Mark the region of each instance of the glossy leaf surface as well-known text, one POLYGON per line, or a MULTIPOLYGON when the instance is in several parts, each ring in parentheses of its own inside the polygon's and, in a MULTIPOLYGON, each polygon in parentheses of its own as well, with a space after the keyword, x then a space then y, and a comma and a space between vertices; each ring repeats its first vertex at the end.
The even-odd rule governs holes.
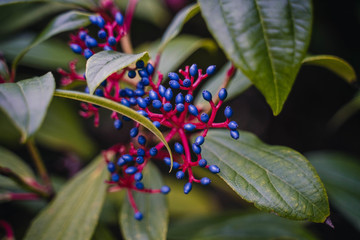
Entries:
POLYGON ((309 163, 307 159, 297 152, 289 148, 281 146, 270 146, 262 142, 253 134, 241 131, 239 140, 232 139, 228 131, 221 130, 219 131, 210 131, 203 146, 203 157, 208 160, 208 164, 215 164, 219 166, 221 170, 219 174, 228 185, 243 198, 248 201, 253 203, 258 208, 270 212, 274 212, 280 216, 292 219, 301 220, 307 220, 317 222, 324 222, 329 215, 329 208, 328 201, 325 189, 313 166, 309 163))
POLYGON ((306 155, 317 170, 321 178, 324 183, 330 197, 330 201, 338 211, 340 211, 359 231, 360 229, 360 168, 359 159, 344 153, 329 151, 321 151, 317 152, 311 152, 306 155))
POLYGON ((96 89, 107 77, 116 72, 121 70, 130 65, 135 63, 139 60, 143 60, 145 62, 149 61, 149 57, 147 52, 136 54, 128 54, 112 51, 102 51, 97 53, 88 59, 86 66, 86 78, 90 93, 92 94, 96 89))
POLYGON ((80 239, 85 240, 90 239, 95 229, 98 219, 105 197, 107 185, 104 182, 108 174, 105 163, 102 157, 98 157, 87 167, 83 170, 64 186, 57 195, 55 199, 34 219, 24 239, 26 240, 59 239, 80 239))
POLYGON ((36 77, 14 83, 5 83, 0 85, 0 107, 10 118, 21 132, 23 142, 28 137, 35 133, 40 126, 45 116, 48 107, 52 98, 55 87, 55 81, 53 76, 50 72, 40 77, 36 77))
MULTIPOLYGON (((166 198, 163 194, 159 193, 157 194, 141 193, 133 191, 134 198, 140 212, 143 214, 144 218, 140 221, 135 220, 134 215, 134 211, 126 197, 124 202, 120 216, 120 221, 121 229, 126 240, 134 239, 164 240, 166 239, 168 220, 168 214, 166 198)), ((144 177, 143 181, 145 188, 156 189, 160 189, 163 185, 160 173, 153 164, 147 164, 147 166, 143 172, 144 177)))
POLYGON ((288 1, 270 0, 199 0, 201 11, 204 18, 210 31, 224 51, 227 56, 254 84, 261 92, 265 96, 266 100, 273 110, 274 115, 279 114, 295 80, 297 74, 307 50, 311 34, 312 14, 311 0, 292 0, 288 1))
POLYGON ((0 2, 0 6, 3 5, 13 4, 22 3, 27 3, 46 2, 54 2, 62 4, 70 5, 74 5, 83 7, 88 8, 92 8, 96 7, 96 5, 93 0, 3 0, 0 2))

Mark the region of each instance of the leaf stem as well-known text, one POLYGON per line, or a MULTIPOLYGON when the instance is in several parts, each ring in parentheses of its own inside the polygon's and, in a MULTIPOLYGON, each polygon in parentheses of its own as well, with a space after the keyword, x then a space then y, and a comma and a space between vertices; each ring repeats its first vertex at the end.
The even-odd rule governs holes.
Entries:
POLYGON ((9 223, 8 223, 5 221, 0 219, 0 227, 2 227, 5 231, 6 235, 6 239, 9 240, 14 240, 15 238, 14 239, 14 234, 12 228, 9 223))

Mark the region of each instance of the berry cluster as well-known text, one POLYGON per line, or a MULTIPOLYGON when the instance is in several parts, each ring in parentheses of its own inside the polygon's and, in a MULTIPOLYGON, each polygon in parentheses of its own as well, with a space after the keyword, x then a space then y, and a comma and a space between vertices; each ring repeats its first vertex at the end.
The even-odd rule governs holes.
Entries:
MULTIPOLYGON (((200 106, 195 106, 193 94, 203 81, 215 73, 216 67, 213 65, 208 67, 205 73, 194 64, 179 70, 179 73, 171 72, 167 75, 170 81, 164 81, 164 76, 159 72, 155 73, 156 66, 139 60, 133 65, 111 75, 94 91, 97 96, 107 98, 133 109, 153 122, 153 124, 163 132, 166 141, 170 143, 175 153, 173 168, 177 179, 188 179, 184 185, 184 193, 188 194, 192 189, 192 183, 210 184, 211 180, 206 177, 195 179, 192 168, 197 167, 205 168, 215 174, 220 172, 219 167, 210 163, 202 157, 202 145, 210 128, 226 128, 230 130, 230 136, 235 139, 239 138, 238 126, 236 122, 230 120, 233 114, 231 107, 227 106, 224 111, 225 122, 215 122, 215 118, 227 95, 227 89, 223 88, 218 92, 218 96, 214 102, 211 92, 204 90, 201 96, 209 103, 211 111, 205 112, 200 106), (190 143, 192 134, 198 134, 194 142, 190 143)), ((135 212, 134 218, 140 221, 143 217, 137 207, 131 192, 136 191, 147 193, 160 193, 167 194, 171 189, 167 186, 163 186, 159 189, 148 189, 142 182, 143 176, 142 172, 148 161, 152 159, 159 159, 170 167, 171 161, 162 141, 154 146, 153 142, 142 128, 139 123, 134 122, 134 127, 129 131, 132 142, 128 145, 118 144, 103 152, 111 178, 106 182, 110 185, 109 192, 127 189, 129 200, 135 212), (115 153, 115 159, 107 159, 107 152, 115 153)), ((72 37, 70 46, 73 51, 89 58, 93 53, 91 49, 98 46, 106 50, 114 49, 113 47, 119 40, 123 33, 121 13, 117 12, 114 21, 105 21, 100 15, 90 18, 91 22, 102 29, 98 32, 99 38, 107 39, 105 43, 99 44, 92 38, 88 36, 86 30, 81 30, 78 35, 72 37), (115 29, 117 33, 116 37, 112 34, 115 29)), ((79 113, 86 118, 93 116, 95 127, 99 124, 98 106, 82 102, 83 111, 79 113)), ((75 73, 75 62, 70 62, 70 73, 61 70, 63 84, 68 84, 76 79, 85 80, 85 76, 75 73)), ((118 131, 123 125, 123 121, 132 121, 125 116, 120 117, 118 113, 114 112, 110 115, 114 122, 114 126, 118 131)), ((88 93, 88 87, 84 91, 88 93)))

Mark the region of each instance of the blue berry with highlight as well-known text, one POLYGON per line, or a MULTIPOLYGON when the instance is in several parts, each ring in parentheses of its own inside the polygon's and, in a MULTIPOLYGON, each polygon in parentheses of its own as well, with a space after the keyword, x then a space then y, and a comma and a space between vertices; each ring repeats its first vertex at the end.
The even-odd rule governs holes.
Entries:
POLYGON ((122 14, 119 12, 117 12, 115 16, 115 21, 116 21, 118 25, 122 26, 124 22, 124 18, 122 14))
POLYGON ((185 184, 184 187, 184 193, 187 194, 192 190, 192 183, 189 182, 185 184))
POLYGON ((173 95, 173 93, 171 88, 167 88, 164 94, 165 99, 168 101, 170 101, 172 99, 173 95))
POLYGON ((121 157, 120 157, 117 162, 118 167, 119 166, 122 166, 126 164, 126 161, 121 157))
POLYGON ((121 129, 123 124, 122 124, 121 120, 117 119, 114 121, 114 125, 115 129, 119 130, 120 129, 121 129))
POLYGON ((236 130, 238 126, 238 124, 234 121, 232 121, 228 123, 228 127, 232 130, 236 130))
POLYGON ((202 95, 205 100, 210 102, 211 100, 212 102, 212 95, 209 91, 205 90, 202 92, 202 95))
POLYGON ((176 178, 179 179, 183 179, 185 175, 183 171, 178 171, 176 174, 176 178))
POLYGON ((174 80, 170 80, 169 83, 170 87, 174 89, 179 89, 180 87, 180 86, 179 82, 174 80))
POLYGON ((186 109, 185 108, 184 104, 180 103, 176 105, 176 109, 178 112, 182 112, 186 109))
POLYGON ((203 144, 205 140, 203 136, 198 136, 197 138, 196 136, 195 143, 197 145, 202 145, 203 144))
POLYGON ((130 132, 130 136, 133 138, 137 136, 139 131, 137 127, 135 127, 131 129, 130 132))
POLYGON ((177 142, 175 142, 174 147, 174 149, 177 153, 182 154, 183 154, 184 150, 183 146, 181 146, 183 145, 177 142))
POLYGON ((201 121, 205 123, 207 123, 209 120, 209 115, 206 113, 202 113, 200 116, 201 121))
POLYGON ((116 168, 115 164, 113 162, 109 162, 107 166, 109 172, 111 173, 115 172, 116 168))
POLYGON ((212 65, 208 67, 206 71, 206 72, 208 75, 212 75, 215 71, 216 70, 216 66, 214 65, 212 65))
POLYGON ((129 166, 125 171, 125 173, 130 175, 134 174, 138 171, 137 167, 133 166, 129 166))
POLYGON ((227 95, 227 90, 224 88, 223 88, 219 91, 218 95, 220 100, 222 100, 222 101, 226 99, 227 95))
POLYGON ((190 79, 184 79, 183 82, 183 86, 186 87, 190 87, 191 86, 191 82, 190 79))
POLYGON ((207 165, 207 161, 204 159, 200 159, 198 163, 199 166, 201 167, 205 167, 207 165))
POLYGON ((114 175, 113 173, 111 177, 112 181, 117 182, 118 182, 120 178, 118 174, 116 173, 114 173, 114 175))
POLYGON ((136 182, 135 185, 136 188, 141 190, 144 189, 144 184, 141 182, 136 182))
POLYGON ((180 103, 184 103, 185 98, 184 97, 182 93, 178 93, 175 98, 175 102, 176 104, 180 103))
POLYGON ((209 169, 209 171, 215 174, 220 172, 220 168, 218 166, 214 165, 210 165, 208 169, 209 169))
POLYGON ((168 76, 170 80, 172 80, 179 81, 179 77, 177 73, 171 72, 167 74, 169 75, 168 76))
POLYGON ((141 134, 138 138, 138 143, 141 145, 145 145, 146 143, 146 138, 142 135, 141 134))
POLYGON ((200 181, 202 185, 208 185, 212 182, 211 181, 209 178, 205 177, 203 177, 200 181))
POLYGON ((224 111, 224 114, 226 118, 231 118, 233 114, 233 111, 231 107, 229 106, 227 106, 224 111))
POLYGON ((101 29, 100 31, 99 29, 98 36, 100 39, 105 39, 107 36, 107 34, 105 30, 101 29))
POLYGON ((190 104, 188 107, 189 113, 195 116, 198 116, 198 110, 195 106, 190 104))
POLYGON ((133 156, 132 156, 129 154, 125 154, 121 157, 127 162, 132 162, 133 160, 133 156))
POLYGON ((142 156, 138 156, 136 159, 136 161, 139 165, 140 164, 144 163, 144 158, 142 156))
POLYGON ((171 190, 169 186, 163 185, 165 186, 162 186, 160 190, 162 192, 160 193, 167 194, 171 191, 169 190, 171 190))
POLYGON ((236 130, 231 130, 230 133, 231 137, 236 140, 239 138, 239 132, 236 130))
POLYGON ((153 156, 157 155, 158 151, 158 150, 154 147, 150 149, 149 152, 150 155, 153 156))
POLYGON ((194 143, 192 145, 192 149, 195 154, 200 154, 201 152, 201 147, 194 143))
POLYGON ((137 212, 134 214, 134 218, 139 221, 141 221, 143 218, 143 214, 141 212, 137 212))
POLYGON ((163 106, 164 111, 168 112, 172 110, 172 104, 170 103, 165 103, 163 106))
POLYGON ((194 77, 196 76, 198 72, 198 68, 196 64, 192 64, 189 70, 190 75, 194 77))
POLYGON ((193 96, 191 94, 187 94, 185 97, 185 102, 190 103, 193 101, 193 96))
POLYGON ((152 102, 152 106, 157 109, 160 109, 162 106, 162 102, 159 100, 155 100, 152 102))
POLYGON ((137 181, 141 181, 143 178, 143 174, 140 172, 138 172, 134 174, 134 180, 137 181))
POLYGON ((70 44, 70 47, 73 52, 77 54, 81 54, 82 53, 82 49, 81 46, 80 46, 77 44, 70 44))
POLYGON ((190 123, 184 125, 184 129, 188 131, 192 131, 196 129, 196 126, 190 123))

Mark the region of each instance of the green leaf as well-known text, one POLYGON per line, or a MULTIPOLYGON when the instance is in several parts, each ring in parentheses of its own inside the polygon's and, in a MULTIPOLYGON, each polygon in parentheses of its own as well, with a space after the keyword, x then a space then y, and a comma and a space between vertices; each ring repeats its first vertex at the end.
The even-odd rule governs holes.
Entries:
POLYGON ((159 52, 162 52, 167 44, 174 38, 179 34, 184 24, 188 21, 199 12, 200 9, 198 4, 193 4, 184 8, 179 12, 177 14, 172 21, 165 32, 162 38, 159 49, 159 52))
POLYGON ((54 94, 55 96, 67 98, 90 103, 100 106, 119 113, 128 117, 137 122, 138 122, 148 129, 163 142, 169 153, 172 163, 173 159, 170 147, 162 134, 149 119, 146 118, 134 110, 123 105, 108 99, 79 92, 74 91, 62 90, 56 90, 54 94))
MULTIPOLYGON (((160 193, 155 194, 141 193, 133 191, 132 193, 139 210, 143 214, 144 218, 140 221, 134 219, 134 211, 127 198, 125 198, 120 217, 120 223, 124 238, 128 240, 133 239, 150 239, 159 240, 166 239, 168 220, 168 213, 166 199, 164 195, 160 193)), ((146 188, 155 189, 160 189, 163 185, 160 172, 151 164, 147 164, 147 165, 143 172, 144 178, 143 183, 146 188)))
POLYGON ((55 98, 52 102, 49 108, 46 116, 44 122, 35 136, 36 140, 38 143, 51 149, 64 151, 65 150, 74 152, 84 158, 88 159, 94 155, 97 149, 94 143, 86 132, 78 115, 75 109, 63 99, 55 98))
POLYGON ((149 59, 149 56, 147 52, 136 54, 128 54, 112 51, 102 51, 97 53, 88 59, 86 66, 86 78, 90 93, 92 94, 96 89, 107 77, 116 72, 138 61, 138 60, 142 60, 146 63, 149 59))
POLYGON ((26 3, 46 2, 54 2, 62 4, 79 6, 91 9, 95 7, 96 7, 96 5, 93 0, 3 0, 0 2, 0 6, 5 5, 11 4, 26 3))
POLYGON ((208 160, 209 164, 215 164, 219 166, 221 170, 219 174, 228 185, 243 198, 248 201, 253 203, 258 208, 270 212, 274 212, 280 216, 292 219, 301 220, 309 220, 315 222, 324 222, 329 215, 329 208, 328 201, 325 189, 315 170, 305 157, 293 150, 289 148, 281 146, 270 146, 261 142, 255 135, 241 131, 239 139, 235 141, 229 135, 228 131, 224 130, 215 131, 210 130, 203 148, 203 157, 208 160))
POLYGON ((329 195, 331 204, 339 211, 360 231, 360 188, 359 190, 360 182, 360 168, 359 159, 344 153, 331 151, 319 151, 317 152, 311 152, 306 155, 318 172, 321 178, 324 183, 329 195))
MULTIPOLYGON (((0 146, 0 167, 7 168, 13 171, 25 181, 28 182, 33 182, 35 178, 33 171, 16 155, 8 150, 0 146)), ((15 183, 10 179, 6 177, 0 175, 0 187, 5 188, 17 188, 16 183, 15 183)))
POLYGON ((105 162, 102 157, 98 157, 88 166, 62 188, 55 198, 33 221, 24 239, 28 240, 57 239, 80 239, 85 240, 90 239, 95 229, 105 197, 107 184, 106 186, 105 181, 108 175, 105 162))
POLYGON ((273 215, 262 213, 244 213, 240 214, 224 214, 207 217, 187 219, 174 224, 174 226, 169 229, 168 239, 176 239, 199 240, 203 239, 212 240, 247 240, 286 239, 309 240, 314 240, 317 238, 306 230, 301 223, 287 220, 273 215))
POLYGON ((18 54, 12 64, 12 69, 16 69, 17 64, 30 49, 42 42, 50 38, 55 35, 63 32, 77 29, 81 27, 87 26, 90 22, 89 18, 90 14, 88 14, 81 12, 74 11, 70 11, 65 13, 58 16, 50 22, 31 44, 18 54))
POLYGON ((356 80, 356 75, 355 71, 351 65, 348 62, 341 58, 335 56, 329 55, 318 55, 316 56, 311 56, 307 57, 303 60, 303 64, 310 65, 320 66, 326 68, 331 71, 333 72, 345 80, 349 83, 354 83, 356 80))
POLYGON ((22 141, 24 141, 30 136, 35 133, 42 123, 48 107, 52 98, 55 87, 55 81, 53 76, 50 72, 40 77, 36 77, 14 83, 5 83, 0 85, 0 107, 11 119, 22 134, 22 141))
MULTIPOLYGON (((210 39, 205 39, 190 35, 181 35, 169 42, 166 46, 164 50, 161 55, 158 70, 162 73, 167 77, 167 73, 172 71, 176 71, 179 66, 198 49, 203 48, 210 52, 214 52, 216 49, 216 45, 214 41, 210 39)), ((138 50, 144 51, 148 51, 150 56, 153 58, 155 58, 158 51, 159 42, 157 40, 156 42, 149 44, 142 45, 138 50)))
POLYGON ((265 1, 255 0, 199 0, 201 11, 209 29, 212 34, 224 51, 227 56, 234 64, 238 68, 249 78, 265 97, 275 116, 281 112, 284 103, 292 87, 308 47, 311 35, 312 13, 312 6, 310 0, 291 0, 287 1, 269 0, 265 1))
MULTIPOLYGON (((228 93, 228 95, 225 101, 229 101, 240 94, 251 86, 252 84, 248 78, 238 69, 235 74, 226 88, 228 93)), ((215 75, 205 82, 199 91, 200 93, 204 90, 210 91, 213 95, 217 94, 222 84, 227 72, 231 66, 231 63, 229 62, 218 71, 215 75)), ((204 105, 209 103, 204 100, 201 94, 198 94, 195 99, 196 105, 204 105)))

